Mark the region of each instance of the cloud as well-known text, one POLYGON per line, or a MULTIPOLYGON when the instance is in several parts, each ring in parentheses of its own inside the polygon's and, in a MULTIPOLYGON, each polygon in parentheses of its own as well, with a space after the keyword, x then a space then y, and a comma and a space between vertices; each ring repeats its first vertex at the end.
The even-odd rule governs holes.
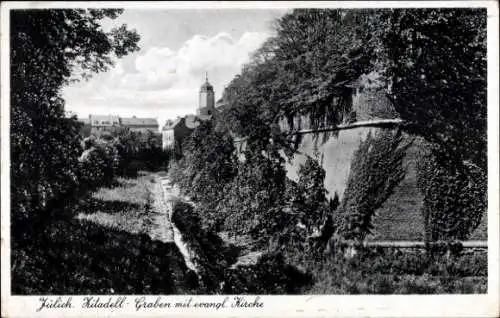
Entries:
POLYGON ((198 101, 198 90, 204 79, 207 70, 210 82, 214 85, 217 99, 221 94, 223 89, 235 75, 239 73, 243 64, 249 61, 249 54, 254 51, 267 39, 268 35, 264 33, 246 32, 238 39, 233 39, 229 33, 221 32, 213 36, 196 35, 187 40, 177 51, 167 47, 152 47, 117 62, 114 68, 106 74, 98 76, 85 84, 69 87, 65 91, 65 97, 67 101, 67 109, 74 111, 84 117, 89 113, 105 113, 114 112, 120 115, 143 114, 168 118, 195 112, 198 101))

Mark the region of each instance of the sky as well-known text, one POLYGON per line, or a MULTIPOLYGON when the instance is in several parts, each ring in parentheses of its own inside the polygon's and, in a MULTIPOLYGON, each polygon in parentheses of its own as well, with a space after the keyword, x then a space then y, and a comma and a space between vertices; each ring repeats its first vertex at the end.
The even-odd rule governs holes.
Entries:
POLYGON ((112 114, 124 117, 134 116, 158 118, 161 127, 166 119, 171 119, 196 112, 199 88, 205 80, 205 73, 208 72, 209 81, 214 87, 216 100, 220 97, 224 88, 236 74, 240 73, 242 65, 249 61, 249 54, 257 49, 267 38, 273 34, 272 21, 285 13, 285 9, 198 9, 194 10, 178 9, 148 10, 126 9, 120 17, 113 21, 102 22, 104 29, 125 23, 131 29, 136 29, 141 37, 139 44, 140 50, 117 61, 109 71, 95 75, 89 80, 70 85, 64 88, 63 95, 66 101, 66 110, 77 114, 79 118, 86 117, 90 114, 112 114))

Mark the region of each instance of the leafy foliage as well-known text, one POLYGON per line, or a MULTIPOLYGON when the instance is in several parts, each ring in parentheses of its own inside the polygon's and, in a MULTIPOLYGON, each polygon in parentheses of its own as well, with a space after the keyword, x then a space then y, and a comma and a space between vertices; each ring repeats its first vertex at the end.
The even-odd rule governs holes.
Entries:
POLYGON ((234 246, 226 244, 217 234, 213 232, 204 225, 202 216, 192 205, 182 202, 175 202, 172 214, 172 221, 183 235, 183 238, 191 251, 194 258, 193 260, 199 271, 204 288, 211 293, 215 292, 218 288, 220 283, 224 278, 224 273, 230 265, 236 261, 237 250, 234 246))
POLYGON ((231 182, 237 171, 237 165, 234 150, 234 145, 231 136, 224 130, 220 131, 215 127, 215 123, 211 121, 205 121, 200 124, 185 140, 182 147, 184 149, 183 156, 180 160, 172 163, 169 169, 169 175, 172 181, 180 185, 183 190, 193 199, 201 203, 202 214, 206 216, 207 227, 213 226, 220 227, 225 219, 225 214, 217 212, 218 205, 225 195, 224 190, 227 184, 231 182))
POLYGON ((273 156, 269 157, 248 150, 244 152, 245 160, 238 165, 238 173, 231 183, 227 184, 224 190, 224 198, 220 205, 220 209, 224 215, 228 216, 224 224, 226 229, 238 234, 251 234, 255 239, 266 240, 274 233, 278 233, 294 220, 284 211, 284 197, 286 172, 284 168, 283 158, 273 156))
POLYGON ((277 20, 275 24, 276 36, 271 38, 254 54, 250 63, 243 67, 241 74, 236 76, 224 91, 223 97, 231 106, 226 115, 229 129, 237 135, 247 137, 251 140, 259 140, 264 144, 271 139, 291 155, 293 151, 293 142, 286 132, 281 132, 277 124, 286 120, 291 128, 294 129, 294 117, 307 116, 313 128, 338 124, 350 113, 352 90, 349 85, 361 75, 371 69, 373 55, 376 48, 380 46, 380 39, 372 35, 377 33, 375 20, 383 11, 329 9, 296 9, 277 20))
POLYGON ((306 162, 300 166, 298 173, 299 178, 297 184, 300 201, 298 208, 299 209, 302 223, 306 225, 310 233, 313 228, 318 227, 325 217, 330 211, 331 208, 335 209, 333 200, 331 206, 326 199, 326 189, 324 188, 325 174, 326 173, 318 161, 310 157, 307 157, 306 162))
POLYGON ((422 153, 422 157, 418 164, 418 181, 420 190, 424 196, 424 203, 422 209, 425 225, 425 238, 427 242, 433 242, 439 240, 465 240, 478 227, 487 207, 486 195, 487 191, 487 180, 482 170, 473 164, 465 165, 456 165, 452 162, 446 161, 443 156, 436 155, 440 148, 434 144, 427 144, 422 153))
POLYGON ((82 188, 86 190, 94 190, 102 186, 110 186, 112 183, 117 172, 120 162, 119 154, 116 148, 107 143, 99 142, 101 143, 95 142, 89 149, 85 150, 80 158, 79 167, 79 177, 82 188))
POLYGON ((235 173, 235 167, 234 146, 233 141, 227 131, 216 131, 212 121, 204 121, 192 133, 186 141, 183 146, 185 156, 184 161, 186 163, 185 170, 186 180, 184 185, 189 186, 191 195, 196 199, 200 198, 200 193, 206 203, 217 197, 223 186, 227 181, 231 180, 235 173))
POLYGON ((269 253, 263 254, 255 265, 239 266, 233 269, 229 266, 235 263, 238 251, 236 247, 227 244, 216 234, 202 226, 204 218, 189 204, 178 202, 174 206, 172 220, 183 234, 187 244, 195 256, 195 261, 198 266, 203 285, 201 286, 209 293, 239 294, 244 293, 298 293, 301 287, 311 283, 311 276, 286 263, 284 257, 279 253, 269 253))
MULTIPOLYGON (((198 289, 196 274, 187 268, 182 255, 174 243, 164 243, 152 240, 147 234, 134 235, 121 230, 105 228, 92 222, 73 220, 56 220, 44 228, 38 228, 27 238, 28 242, 16 240, 12 242, 12 293, 16 295, 47 295, 70 294, 80 295, 99 294, 175 294, 196 293, 198 289)), ((21 233, 25 228, 16 228, 21 233)))
POLYGON ((102 186, 111 186, 117 176, 136 177, 139 169, 148 170, 154 170, 167 166, 171 155, 171 153, 163 151, 159 142, 159 136, 151 132, 144 133, 131 131, 128 129, 121 129, 113 132, 106 131, 93 133, 90 137, 84 139, 83 142, 84 151, 79 159, 79 168, 78 173, 81 184, 81 188, 85 190, 94 190, 102 186))
POLYGON ((426 239, 432 241, 440 239, 465 239, 472 230, 476 228, 486 208, 487 146, 486 118, 487 114, 486 81, 487 68, 486 51, 486 9, 424 9, 420 10, 395 10, 389 17, 390 29, 384 39, 388 60, 387 73, 392 82, 391 97, 397 110, 403 119, 409 122, 407 130, 425 138, 432 145, 424 152, 419 169, 419 181, 424 200, 423 214, 425 219, 426 239))
POLYGON ((387 74, 392 83, 391 95, 396 109, 404 120, 410 122, 409 128, 431 142, 435 142, 445 149, 445 154, 457 164, 464 160, 469 160, 485 171, 487 166, 486 151, 486 119, 487 114, 486 79, 487 71, 486 48, 486 9, 408 9, 394 10, 388 21, 390 26, 384 40, 388 59, 387 74))
POLYGON ((120 10, 85 10, 81 9, 69 10, 12 10, 10 19, 11 41, 11 149, 11 175, 12 219, 31 219, 40 213, 57 211, 56 207, 62 203, 69 204, 80 184, 78 178, 78 159, 81 153, 78 124, 74 118, 65 118, 64 103, 59 90, 71 80, 76 80, 79 76, 85 78, 91 73, 106 70, 112 63, 112 58, 123 56, 138 49, 137 44, 139 37, 134 31, 128 31, 125 26, 107 33, 99 26, 99 21, 105 18, 115 19, 121 12, 120 10))
POLYGON ((362 241, 373 229, 372 219, 376 212, 392 193, 394 189, 404 177, 405 172, 401 162, 410 143, 403 144, 403 136, 400 130, 395 133, 388 130, 381 130, 374 137, 369 133, 366 140, 362 141, 354 156, 344 196, 337 215, 338 221, 338 234, 344 239, 362 241))
POLYGON ((311 273, 304 273, 292 265, 288 264, 281 253, 266 253, 261 256, 256 265, 238 266, 236 269, 228 271, 225 276, 224 284, 222 290, 223 294, 300 294, 303 288, 310 286, 313 280, 311 273))
POLYGON ((304 242, 308 232, 310 233, 321 224, 329 208, 324 187, 325 170, 311 157, 302 168, 298 184, 286 178, 285 161, 279 152, 277 144, 269 143, 265 150, 261 150, 263 145, 257 141, 249 143, 247 147, 241 154, 241 161, 235 157, 232 139, 226 130, 217 130, 218 124, 207 120, 196 128, 186 140, 183 147, 185 151, 182 159, 172 165, 169 171, 171 179, 180 185, 192 199, 199 203, 197 207, 203 219, 204 225, 217 231, 227 230, 234 234, 249 235, 262 244, 267 244, 272 237, 288 241, 292 237, 298 238, 295 232, 297 224, 301 221, 308 228, 298 241, 304 242))

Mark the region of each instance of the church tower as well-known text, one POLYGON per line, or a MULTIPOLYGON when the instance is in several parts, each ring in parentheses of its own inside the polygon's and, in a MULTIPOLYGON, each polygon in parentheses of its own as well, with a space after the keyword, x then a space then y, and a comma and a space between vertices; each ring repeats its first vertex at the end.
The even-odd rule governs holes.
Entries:
POLYGON ((214 91, 213 87, 208 81, 208 74, 206 74, 206 79, 205 83, 201 86, 199 94, 199 103, 197 111, 197 115, 212 115, 214 111, 215 107, 215 102, 214 91))

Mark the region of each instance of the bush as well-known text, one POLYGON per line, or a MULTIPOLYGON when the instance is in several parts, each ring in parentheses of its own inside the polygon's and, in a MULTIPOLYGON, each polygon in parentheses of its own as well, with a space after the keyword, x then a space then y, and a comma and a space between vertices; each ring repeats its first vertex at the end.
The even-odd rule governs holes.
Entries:
POLYGON ((226 272, 226 274, 222 290, 223 294, 300 294, 305 287, 311 285, 313 281, 311 274, 302 272, 295 267, 286 263, 282 253, 266 253, 261 256, 255 265, 238 266, 236 269, 226 272))
POLYGON ((227 230, 234 234, 250 235, 260 244, 265 245, 271 240, 282 245, 292 241, 299 242, 300 236, 295 229, 300 220, 308 228, 300 240, 304 242, 306 236, 323 223, 329 208, 324 187, 325 172, 315 159, 309 158, 301 169, 298 184, 287 179, 284 160, 278 152, 276 144, 249 141, 248 147, 242 153, 243 161, 235 158, 233 141, 223 127, 215 122, 205 121, 184 141, 184 155, 182 159, 172 164, 169 170, 170 179, 179 185, 195 201, 204 225, 216 231, 227 230))
POLYGON ((102 186, 110 186, 113 182, 118 170, 120 163, 120 157, 117 149, 113 145, 98 141, 91 148, 84 151, 80 157, 79 172, 79 177, 85 190, 94 190, 102 186))
POLYGON ((225 269, 235 262, 238 252, 234 246, 228 245, 216 234, 204 225, 203 220, 198 212, 194 209, 192 205, 182 202, 175 202, 172 214, 172 221, 182 234, 184 240, 193 254, 194 258, 194 262, 198 265, 199 273, 202 278, 203 285, 207 292, 212 293, 216 291, 220 283, 223 279, 225 269))
POLYGON ((318 161, 308 156, 305 163, 300 166, 298 173, 299 178, 297 184, 300 200, 297 208, 300 212, 302 222, 306 225, 310 232, 314 227, 318 227, 325 217, 328 212, 328 203, 326 199, 326 190, 324 187, 325 171, 319 163, 318 161))
POLYGON ((237 175, 232 182, 227 184, 224 190, 224 196, 218 208, 225 217, 224 228, 238 234, 248 234, 262 243, 267 242, 272 235, 280 232, 288 226, 295 226, 297 218, 286 207, 283 194, 285 190, 286 171, 281 157, 271 155, 267 156, 246 149, 244 153, 245 160, 239 163, 237 175))

